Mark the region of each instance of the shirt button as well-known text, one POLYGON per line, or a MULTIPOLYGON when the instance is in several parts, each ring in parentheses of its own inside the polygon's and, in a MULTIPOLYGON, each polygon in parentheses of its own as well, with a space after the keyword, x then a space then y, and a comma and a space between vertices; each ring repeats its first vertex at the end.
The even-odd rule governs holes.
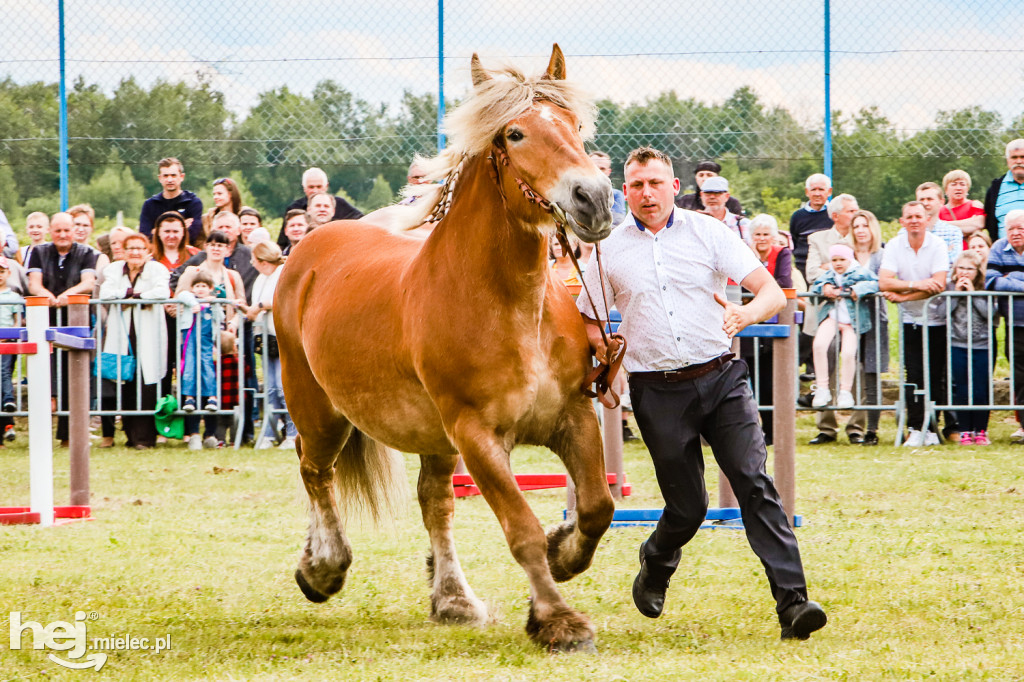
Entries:
POLYGON ((680 337, 677 336, 676 339, 678 342, 680 339, 680 337))
POLYGON ((663 286, 663 288, 662 286, 663 290, 667 290, 667 286, 663 286))
POLYGON ((673 311, 669 311, 669 314, 670 316, 673 315, 673 311))

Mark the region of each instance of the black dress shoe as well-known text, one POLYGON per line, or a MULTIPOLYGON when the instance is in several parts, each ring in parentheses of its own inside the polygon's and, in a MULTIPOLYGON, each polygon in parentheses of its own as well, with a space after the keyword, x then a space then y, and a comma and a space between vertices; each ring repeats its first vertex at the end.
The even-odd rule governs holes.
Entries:
POLYGON ((781 640, 792 639, 807 640, 812 632, 819 630, 827 624, 827 617, 821 606, 812 600, 789 606, 779 617, 781 628, 781 640))
POLYGON ((804 394, 799 395, 797 401, 798 406, 805 408, 810 409, 812 408, 813 398, 813 392, 809 392, 804 394))
POLYGON ((869 431, 865 433, 865 434, 861 443, 862 445, 867 446, 875 446, 879 445, 879 440, 876 433, 873 431, 869 431))
POLYGON ((857 445, 864 443, 864 436, 857 433, 852 433, 854 434, 849 434, 848 439, 850 444, 857 445))
POLYGON ((669 579, 681 554, 681 549, 676 551, 673 556, 673 564, 671 568, 650 563, 644 552, 644 543, 640 547, 639 555, 640 561, 640 569, 634 581, 632 588, 633 602, 641 614, 649 618, 656 618, 660 616, 663 610, 666 594, 669 584, 669 579))
POLYGON ((819 433, 817 436, 809 441, 809 444, 813 445, 817 445, 836 442, 836 437, 834 436, 823 433, 819 433))
POLYGON ((623 442, 629 442, 638 440, 637 436, 633 433, 631 429, 627 424, 623 424, 623 442))
POLYGON ((807 372, 799 375, 799 380, 802 382, 811 382, 815 381, 816 377, 815 372, 807 372))

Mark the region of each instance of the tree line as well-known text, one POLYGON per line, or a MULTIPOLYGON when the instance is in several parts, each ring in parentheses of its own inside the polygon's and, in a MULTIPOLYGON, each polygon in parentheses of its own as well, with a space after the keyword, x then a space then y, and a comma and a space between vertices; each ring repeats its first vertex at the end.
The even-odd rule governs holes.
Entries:
MULTIPOLYGON (((68 90, 69 176, 71 202, 89 201, 100 216, 111 217, 120 209, 133 225, 144 198, 158 191, 156 161, 174 155, 186 164, 187 187, 208 201, 213 179, 229 175, 240 183, 245 201, 274 217, 300 193, 300 171, 315 164, 329 173, 332 189, 342 191, 361 209, 372 210, 393 200, 414 154, 432 155, 436 150, 436 95, 405 92, 397 106, 369 103, 331 80, 321 81, 308 96, 283 86, 262 92, 253 107, 241 117, 228 108, 223 95, 200 77, 195 83, 158 81, 146 89, 133 78, 123 79, 111 94, 79 77, 68 90)), ((630 150, 645 143, 663 149, 673 158, 685 191, 692 183, 692 167, 703 159, 718 159, 734 193, 750 212, 769 212, 784 220, 802 201, 804 178, 821 169, 822 131, 799 123, 787 109, 764 105, 752 88, 743 86, 723 103, 706 103, 668 91, 632 104, 600 99, 597 136, 590 144, 613 157, 613 183, 621 183, 621 164, 630 150)), ((834 112, 833 163, 835 190, 851 193, 883 220, 892 220, 920 182, 937 181, 951 168, 964 168, 974 180, 972 196, 980 198, 991 179, 1005 172, 1002 150, 1007 140, 1024 135, 1024 113, 1007 123, 999 113, 976 107, 938 113, 932 127, 903 135, 878 108, 869 107, 853 113, 834 112)), ((17 83, 9 78, 0 81, 0 207, 17 220, 33 210, 56 211, 59 201, 57 83, 17 83)))

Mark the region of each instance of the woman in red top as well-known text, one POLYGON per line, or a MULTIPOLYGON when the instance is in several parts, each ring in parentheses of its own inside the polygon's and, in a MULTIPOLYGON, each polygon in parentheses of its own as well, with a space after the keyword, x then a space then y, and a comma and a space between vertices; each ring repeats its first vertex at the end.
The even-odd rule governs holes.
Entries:
POLYGON ((188 244, 188 232, 185 226, 183 217, 174 210, 161 214, 154 223, 152 250, 154 260, 161 263, 170 271, 177 269, 192 256, 200 251, 188 244))
POLYGON ((968 199, 968 194, 971 187, 971 178, 967 172, 958 169, 949 172, 943 177, 942 185, 947 197, 947 204, 940 210, 938 218, 960 228, 964 235, 964 249, 967 249, 967 241, 971 235, 984 228, 985 220, 984 206, 980 201, 968 199))

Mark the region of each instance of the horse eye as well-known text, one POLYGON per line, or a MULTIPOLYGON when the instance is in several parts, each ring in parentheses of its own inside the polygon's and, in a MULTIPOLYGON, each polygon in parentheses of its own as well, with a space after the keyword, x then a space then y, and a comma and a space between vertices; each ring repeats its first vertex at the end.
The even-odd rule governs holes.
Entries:
POLYGON ((524 137, 521 131, 517 130, 512 130, 507 133, 507 137, 510 141, 515 142, 521 141, 524 137))

